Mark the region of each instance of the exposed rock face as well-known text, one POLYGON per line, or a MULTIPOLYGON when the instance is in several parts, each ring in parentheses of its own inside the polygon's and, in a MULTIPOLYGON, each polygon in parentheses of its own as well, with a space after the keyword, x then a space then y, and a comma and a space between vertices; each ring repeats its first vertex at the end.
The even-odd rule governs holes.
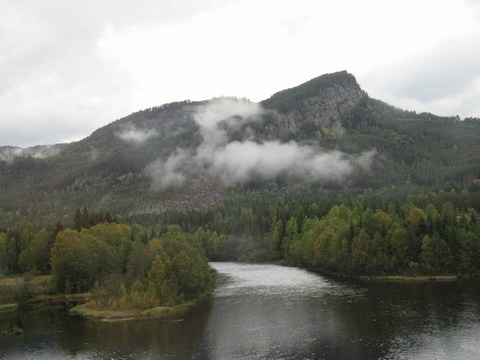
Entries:
POLYGON ((224 156, 220 157, 221 169, 232 169, 221 164, 231 162, 232 154, 227 152, 226 146, 231 143, 275 141, 284 142, 292 140, 303 142, 315 141, 332 130, 341 128, 342 122, 366 95, 351 74, 345 71, 318 77, 294 88, 281 91, 259 104, 237 101, 214 101, 193 102, 187 101, 173 103, 140 111, 118 120, 97 130, 85 139, 73 143, 29 148, 0 147, 0 187, 4 190, 0 195, 0 212, 29 208, 29 200, 18 206, 18 199, 38 199, 42 209, 54 209, 59 216, 76 208, 87 207, 93 210, 103 210, 128 213, 159 213, 169 209, 183 210, 209 208, 219 201, 228 193, 228 189, 212 162, 206 161, 205 156, 220 151, 224 156), (157 189, 152 186, 153 175, 162 177, 178 174, 186 175, 186 182, 180 187, 157 189), (207 115, 213 118, 202 129, 199 119, 207 115), (239 122, 238 126, 231 125, 237 119, 252 117, 252 121, 239 122), (145 170, 152 164, 157 164, 157 171, 150 173, 145 170), (211 138, 204 139, 206 130, 211 138), (204 171, 209 165, 212 171, 204 171))
POLYGON ((285 140, 295 138, 310 137, 324 128, 340 126, 342 120, 367 94, 360 87, 353 76, 344 71, 337 73, 324 75, 292 89, 285 90, 274 95, 262 103, 266 108, 273 110, 265 121, 264 136, 268 139, 279 138, 285 140))
POLYGON ((304 100, 306 111, 304 115, 304 122, 313 124, 317 126, 321 126, 326 127, 330 126, 333 121, 341 119, 351 111, 354 107, 358 105, 360 101, 366 94, 357 86, 343 86, 340 84, 334 84, 333 86, 325 91, 319 96, 304 100))

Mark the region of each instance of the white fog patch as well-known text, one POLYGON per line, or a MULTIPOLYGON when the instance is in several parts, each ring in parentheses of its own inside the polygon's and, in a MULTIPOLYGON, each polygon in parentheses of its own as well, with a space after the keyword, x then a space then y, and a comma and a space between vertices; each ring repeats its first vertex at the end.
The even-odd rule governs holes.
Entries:
POLYGON ((11 163, 16 157, 21 156, 24 149, 15 147, 10 147, 8 148, 4 148, 0 150, 0 161, 11 163))
POLYGON ((0 161, 10 163, 18 157, 28 157, 38 159, 44 159, 55 156, 59 155, 62 147, 53 145, 42 145, 38 146, 26 148, 12 147, 0 148, 0 161))
POLYGON ((155 129, 137 129, 133 126, 130 126, 121 131, 116 133, 116 136, 120 139, 128 143, 139 145, 145 143, 146 141, 159 135, 155 129))
POLYGON ((183 186, 187 179, 187 170, 186 168, 189 163, 191 158, 191 154, 184 150, 178 149, 165 160, 158 159, 147 166, 145 170, 145 173, 152 178, 151 190, 160 191, 170 188, 174 188, 183 186))
POLYGON ((207 105, 205 105, 199 108, 195 115, 195 120, 203 132, 207 133, 215 129, 222 122, 226 123, 227 126, 240 128, 239 127, 243 124, 250 121, 254 121, 258 120, 263 111, 260 105, 246 99, 226 98, 219 98, 211 100, 207 105))
POLYGON ((91 148, 91 149, 88 156, 89 160, 94 161, 98 158, 100 154, 99 150, 95 148, 91 148))
POLYGON ((208 152, 208 149, 214 150, 228 142, 227 130, 235 131, 240 129, 244 124, 260 121, 263 110, 259 104, 251 102, 245 99, 225 98, 218 98, 211 101, 207 104, 200 107, 194 116, 195 121, 199 127, 203 138, 201 149, 208 152))
POLYGON ((265 180, 274 179, 279 176, 285 176, 298 178, 305 182, 324 181, 336 180, 341 181, 359 167, 364 169, 369 167, 376 152, 371 151, 356 155, 350 155, 338 151, 324 152, 311 146, 302 146, 293 141, 286 143, 275 141, 261 143, 249 142, 233 142, 228 144, 213 155, 207 169, 221 178, 226 185, 233 185, 251 180, 257 176, 265 180))
POLYGON ((167 159, 158 159, 147 166, 145 173, 152 178, 152 190, 156 191, 184 185, 191 176, 204 174, 220 178, 224 185, 233 186, 258 178, 269 181, 282 176, 308 183, 319 181, 343 181, 357 169, 369 170, 376 152, 372 150, 358 154, 347 154, 340 151, 326 151, 311 145, 301 145, 294 141, 283 143, 279 141, 262 141, 252 138, 242 141, 230 141, 228 135, 228 131, 236 131, 249 124, 262 121, 263 110, 260 105, 244 100, 223 98, 214 100, 200 107, 193 116, 199 128, 204 141, 194 150, 176 149, 167 159))
POLYGON ((61 150, 60 147, 59 147, 52 145, 41 145, 43 146, 39 146, 27 148, 23 151, 24 156, 27 156, 39 159, 43 159, 59 155, 61 150))

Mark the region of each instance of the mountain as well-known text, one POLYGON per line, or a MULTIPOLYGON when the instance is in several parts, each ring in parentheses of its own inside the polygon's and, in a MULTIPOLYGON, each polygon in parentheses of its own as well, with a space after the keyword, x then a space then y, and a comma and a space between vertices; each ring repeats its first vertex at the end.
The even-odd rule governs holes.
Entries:
POLYGON ((277 111, 279 115, 275 117, 275 121, 264 127, 270 138, 279 138, 283 140, 303 138, 309 138, 322 129, 340 127, 342 122, 351 112, 367 95, 360 87, 353 75, 344 71, 337 73, 320 76, 294 88, 281 91, 275 94, 268 99, 261 102, 263 107, 277 111))
POLYGON ((353 75, 344 71, 321 76, 296 87, 278 92, 260 103, 254 103, 245 99, 221 98, 198 102, 184 101, 151 108, 134 113, 97 130, 83 140, 74 143, 23 149, 0 146, 0 214, 7 224, 21 217, 35 218, 44 221, 70 220, 75 209, 85 207, 94 210, 122 214, 160 213, 168 209, 188 210, 209 208, 239 189, 260 188, 322 187, 338 189, 362 189, 413 184, 424 187, 440 186, 446 182, 469 184, 480 178, 480 121, 476 118, 463 120, 401 110, 369 97, 358 84, 353 75))

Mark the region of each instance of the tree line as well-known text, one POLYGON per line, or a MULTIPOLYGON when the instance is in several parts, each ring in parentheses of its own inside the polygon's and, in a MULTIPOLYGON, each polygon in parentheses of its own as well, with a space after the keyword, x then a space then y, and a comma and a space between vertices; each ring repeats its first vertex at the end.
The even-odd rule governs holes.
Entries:
MULTIPOLYGON (((93 301, 99 305, 115 309, 143 309, 161 306, 171 306, 195 299, 212 289, 214 283, 215 275, 211 269, 200 245, 192 235, 184 232, 177 226, 169 226, 164 233, 151 239, 146 236, 146 229, 137 224, 130 225, 113 222, 101 222, 78 230, 69 228, 42 229, 33 235, 31 226, 25 220, 13 229, 3 229, 0 233, 0 268, 3 273, 52 274, 54 288, 51 291, 68 294, 86 292, 92 292, 93 301)), ((82 210, 84 216, 89 211, 82 210)))
POLYGON ((49 229, 34 230, 26 220, 14 227, 0 229, 0 271, 5 274, 26 273, 53 275, 56 290, 65 293, 91 291, 102 305, 146 307, 161 304, 174 304, 194 298, 213 284, 207 260, 275 262, 327 272, 350 275, 441 274, 480 275, 480 185, 466 187, 452 186, 430 191, 414 187, 392 188, 387 191, 339 192, 327 189, 309 190, 296 189, 244 190, 234 192, 217 207, 200 211, 171 211, 152 216, 119 217, 96 214, 85 208, 77 210, 68 228, 59 223, 49 229))
POLYGON ((358 274, 384 275, 389 274, 445 274, 476 275, 480 273, 480 229, 478 209, 480 205, 480 192, 477 184, 469 187, 448 187, 434 191, 405 187, 382 192, 368 190, 359 194, 321 190, 321 196, 315 196, 307 191, 302 196, 283 192, 245 191, 236 193, 216 208, 205 211, 179 212, 167 212, 151 225, 153 231, 160 231, 171 223, 179 224, 187 231, 192 232, 201 244, 206 255, 211 260, 272 261, 324 271, 353 275, 358 274))

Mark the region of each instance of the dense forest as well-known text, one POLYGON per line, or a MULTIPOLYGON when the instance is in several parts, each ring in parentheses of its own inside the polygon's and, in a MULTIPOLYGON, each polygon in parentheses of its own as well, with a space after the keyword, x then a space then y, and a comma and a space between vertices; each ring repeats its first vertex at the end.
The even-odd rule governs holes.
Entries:
MULTIPOLYGON (((301 180, 281 176, 270 182, 254 178, 233 188, 226 188, 216 179, 198 177, 183 187, 158 191, 151 191, 151 180, 145 172, 147 166, 158 159, 165 159, 177 149, 189 149, 194 152, 202 140, 202 135, 193 118, 196 111, 208 102, 179 102, 139 111, 99 129, 83 140, 62 146, 57 156, 42 158, 20 156, 8 161, 0 161, 0 208, 1 224, 11 227, 26 219, 37 229, 56 222, 72 223, 75 209, 87 207, 91 211, 129 216, 135 214, 158 214, 170 210, 188 211, 212 208, 222 199, 228 201, 229 196, 241 190, 269 190, 276 187, 287 189, 300 186, 316 189, 334 190, 346 193, 360 193, 370 188, 381 193, 391 191, 392 185, 401 188, 416 187, 437 188, 452 184, 467 186, 480 180, 480 118, 439 117, 432 114, 401 110, 367 96, 349 73, 342 72, 320 77, 292 89, 282 91, 261 103, 264 111, 260 120, 229 135, 236 141, 251 137, 260 143, 265 139, 274 139, 282 142, 295 141, 300 144, 307 143, 325 151, 341 151, 346 154, 356 154, 374 150, 375 155, 368 171, 357 171, 341 181, 322 182, 303 184, 301 180), (308 122, 305 113, 314 118, 316 108, 311 102, 332 90, 332 86, 354 93, 360 100, 340 117, 325 125, 308 122), (141 144, 124 142, 117 134, 133 128, 146 134, 158 134, 141 144), (294 130, 290 131, 284 121, 295 119, 294 130)), ((343 106, 341 102, 331 105, 334 110, 343 106)))
MULTIPOLYGON (((181 231, 179 227, 169 226, 161 236, 149 238, 145 230, 139 225, 130 225, 106 222, 104 216, 89 215, 85 208, 79 221, 88 220, 80 230, 64 228, 59 224, 53 229, 48 230, 42 229, 35 233, 27 222, 23 222, 13 229, 5 229, 0 232, 0 268, 3 274, 52 275, 52 282, 49 290, 51 294, 62 293, 66 294, 91 292, 94 304, 116 310, 153 308, 161 306, 172 306, 195 300, 213 289, 215 275, 209 266, 198 241, 191 235, 181 231)), ((0 288, 0 303, 7 303, 11 301, 30 301, 34 294, 32 290, 28 295, 29 289, 21 288, 19 294, 11 293, 7 287, 0 288)))
MULTIPOLYGON (((480 275, 480 119, 438 116, 401 110, 369 97, 346 71, 319 77, 297 87, 279 92, 260 104, 230 99, 226 104, 255 108, 260 118, 251 124, 236 114, 221 121, 216 131, 227 145, 247 141, 258 147, 268 141, 310 150, 312 154, 342 154, 340 158, 352 159, 365 152, 373 153, 369 166, 353 166, 347 177, 304 181, 301 175, 293 176, 286 170, 275 177, 247 176, 244 181, 230 185, 220 182, 221 174, 202 172, 207 163, 195 164, 195 154, 207 146, 204 130, 197 121, 198 114, 208 113, 210 102, 180 102, 140 111, 99 129, 83 140, 53 148, 56 155, 44 158, 27 155, 0 159, 0 274, 50 275, 53 280, 50 291, 65 293, 90 292, 98 305, 113 308, 147 308, 185 303, 212 289, 214 278, 207 260, 271 262, 303 267, 321 272, 348 275, 480 275), (174 165, 172 154, 191 156, 182 166, 194 168, 181 186, 155 190, 148 168, 152 164, 163 164, 159 175, 170 175, 167 165, 183 175, 174 165), (128 137, 135 132, 145 138, 140 142, 128 137), (241 120, 237 126, 228 126, 236 120, 241 120)), ((3 303, 13 297, 7 288, 0 288, 3 303)))
POLYGON ((396 189, 384 193, 368 190, 360 194, 349 194, 331 190, 320 189, 316 191, 284 190, 238 191, 213 209, 186 212, 170 211, 161 215, 135 216, 119 220, 107 214, 100 215, 85 209, 77 210, 71 228, 64 228, 60 222, 49 230, 43 229, 35 231, 27 221, 22 221, 16 227, 0 229, 0 268, 3 274, 52 274, 56 290, 66 293, 92 291, 103 304, 116 304, 121 296, 132 305, 145 307, 179 303, 196 297, 213 283, 206 260, 224 260, 274 262, 303 267, 322 272, 356 275, 420 275, 449 274, 471 276, 480 275, 480 218, 477 210, 480 205, 480 183, 467 187, 450 187, 427 192, 420 188, 396 189))
POLYGON ((241 193, 232 197, 215 210, 204 212, 168 212, 154 228, 160 231, 171 223, 179 223, 188 231, 194 232, 199 239, 208 258, 212 260, 274 261, 324 272, 352 275, 439 274, 480 275, 480 226, 478 210, 480 203, 480 184, 464 188, 454 187, 430 191, 397 189, 393 188, 384 194, 369 190, 359 195, 351 195, 322 190, 317 195, 305 192, 303 201, 290 202, 289 198, 292 194, 285 194, 258 192, 241 193))

